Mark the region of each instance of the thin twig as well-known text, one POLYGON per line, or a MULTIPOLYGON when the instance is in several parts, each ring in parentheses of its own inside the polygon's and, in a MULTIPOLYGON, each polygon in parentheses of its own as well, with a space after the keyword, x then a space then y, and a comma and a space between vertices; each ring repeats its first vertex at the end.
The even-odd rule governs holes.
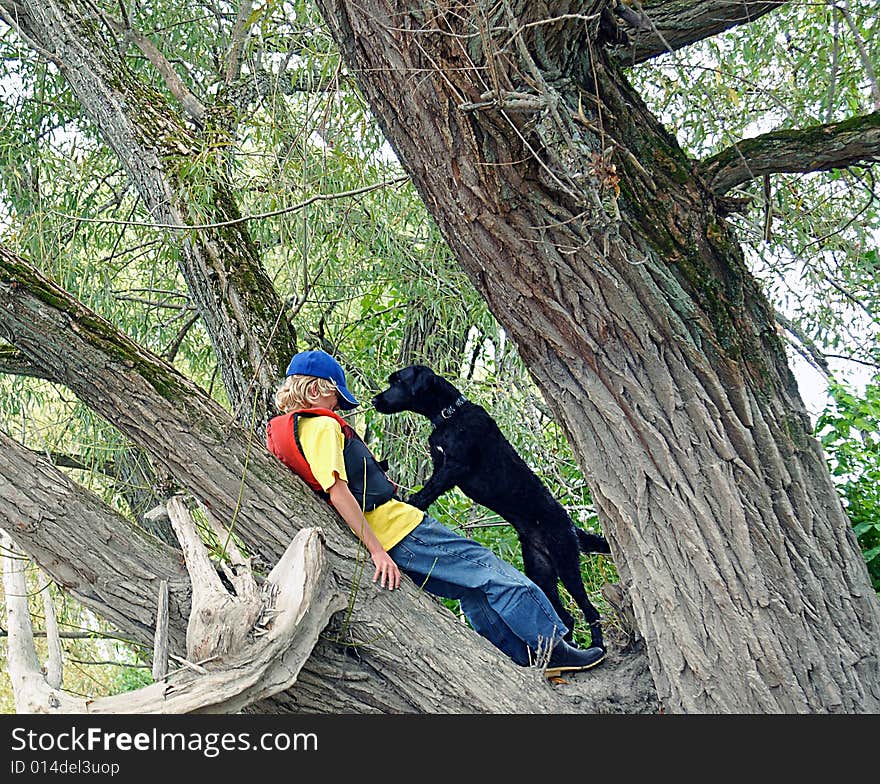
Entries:
POLYGON ((865 42, 859 32, 851 13, 850 8, 849 0, 844 0, 843 7, 836 6, 837 10, 841 12, 855 40, 871 91, 875 109, 880 112, 880 85, 873 67, 871 57, 865 46, 865 42))
POLYGON ((226 221, 200 224, 184 224, 136 222, 113 219, 102 219, 71 215, 63 212, 53 210, 52 213, 69 220, 88 223, 133 226, 143 228, 179 230, 203 230, 227 227, 253 220, 259 220, 297 211, 316 202, 327 201, 364 194, 388 186, 398 185, 410 179, 407 174, 394 179, 347 191, 330 194, 317 194, 295 205, 267 212, 244 216, 226 221))

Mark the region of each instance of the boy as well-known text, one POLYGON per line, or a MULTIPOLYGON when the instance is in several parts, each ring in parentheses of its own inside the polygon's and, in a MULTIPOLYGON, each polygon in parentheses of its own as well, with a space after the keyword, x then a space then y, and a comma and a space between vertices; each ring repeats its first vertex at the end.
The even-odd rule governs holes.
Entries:
POLYGON ((332 505, 368 551, 375 567, 373 582, 392 591, 400 585, 401 570, 431 594, 460 600, 461 608, 472 627, 521 666, 533 664, 539 651, 551 650, 545 674, 589 669, 605 659, 602 648, 577 649, 562 640, 568 630, 542 591, 522 573, 473 540, 455 534, 431 516, 396 498, 396 489, 355 431, 335 411, 354 409, 359 403, 348 389, 342 366, 326 352, 316 350, 297 353, 287 367, 286 379, 276 393, 274 402, 282 413, 267 424, 267 447, 332 505))

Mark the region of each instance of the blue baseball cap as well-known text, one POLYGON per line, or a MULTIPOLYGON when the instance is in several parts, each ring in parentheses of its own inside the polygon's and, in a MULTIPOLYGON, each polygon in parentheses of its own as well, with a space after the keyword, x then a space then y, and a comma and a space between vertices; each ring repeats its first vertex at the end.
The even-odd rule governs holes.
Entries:
POLYGON ((322 350, 310 350, 297 353, 292 359, 286 371, 286 375, 305 375, 332 381, 336 386, 339 396, 339 408, 346 410, 351 410, 360 404, 347 388, 345 374, 340 364, 330 355, 322 350))

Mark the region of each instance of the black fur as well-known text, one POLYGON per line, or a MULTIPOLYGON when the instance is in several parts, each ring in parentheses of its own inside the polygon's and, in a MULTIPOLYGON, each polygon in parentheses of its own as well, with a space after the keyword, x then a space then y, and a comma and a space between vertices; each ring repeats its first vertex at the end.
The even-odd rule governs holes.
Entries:
POLYGON ((558 592, 558 581, 562 582, 583 613, 591 632, 592 646, 604 648, 600 616, 587 597, 580 573, 580 552, 610 553, 606 539, 577 528, 566 511, 523 460, 501 432, 493 418, 480 406, 465 400, 456 387, 424 365, 412 365, 395 372, 389 378, 389 388, 372 399, 376 410, 383 414, 411 411, 429 417, 434 427, 428 439, 434 472, 423 487, 407 501, 424 511, 442 494, 457 486, 473 501, 495 512, 514 526, 520 540, 525 574, 544 591, 570 631, 574 620, 562 605, 558 592))

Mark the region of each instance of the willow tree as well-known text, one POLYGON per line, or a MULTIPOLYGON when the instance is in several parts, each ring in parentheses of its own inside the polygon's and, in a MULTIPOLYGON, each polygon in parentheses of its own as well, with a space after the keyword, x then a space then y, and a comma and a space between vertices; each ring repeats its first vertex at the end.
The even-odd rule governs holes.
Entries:
POLYGON ((771 173, 829 170, 876 158, 880 149, 880 116, 876 111, 819 126, 772 133, 735 144, 705 161, 689 158, 630 82, 624 66, 679 49, 786 7, 787 3, 647 1, 638 12, 623 3, 493 2, 415 4, 402 0, 318 0, 325 18, 387 135, 461 264, 513 339, 571 441, 586 474, 619 570, 628 585, 662 704, 672 711, 876 711, 880 702, 880 606, 791 374, 770 305, 750 272, 728 220, 731 187, 771 173))
MULTIPOLYGON (((0 334, 10 346, 0 354, 3 372, 41 377, 67 389, 149 455, 154 466, 234 532, 247 551, 271 566, 299 528, 324 527, 332 581, 350 591, 351 605, 326 628, 292 687, 252 710, 345 711, 649 711, 703 711, 866 711, 878 708, 878 607, 847 520, 806 420, 768 302, 748 270, 727 211, 744 206, 728 190, 756 175, 847 166, 876 154, 877 115, 761 138, 701 162, 686 155, 629 83, 626 68, 757 17, 785 3, 703 3, 696 14, 679 3, 652 3, 637 13, 622 5, 509 4, 408 7, 404 2, 323 3, 323 14, 374 112, 456 257, 510 336, 568 436, 587 477, 648 651, 652 679, 638 654, 616 659, 572 683, 549 685, 536 673, 517 669, 410 584, 389 596, 363 580, 362 557, 345 528, 254 440, 272 377, 289 352, 307 287, 285 300, 264 268, 279 237, 253 238, 261 223, 242 219, 240 203, 252 196, 229 175, 242 93, 264 90, 264 74, 252 68, 243 84, 236 79, 246 31, 283 6, 210 8, 228 39, 205 56, 221 61, 221 75, 200 91, 201 65, 182 78, 174 67, 191 54, 184 33, 180 52, 164 54, 139 28, 151 14, 117 19, 117 5, 54 0, 0 0, 16 43, 65 80, 64 98, 82 111, 137 191, 143 220, 168 243, 205 329, 224 385, 229 411, 168 363, 75 297, 76 280, 52 281, 55 264, 41 243, 0 249, 0 334)), ((187 580, 176 551, 155 540, 45 459, 15 443, 5 422, 0 473, 6 486, 0 526, 62 586, 137 641, 150 641, 157 585, 171 585, 169 639, 181 651, 188 609, 187 580)), ((192 20, 162 26, 178 35, 192 20)), ((359 238, 379 245, 377 232, 365 231, 359 238)), ((302 52, 316 40, 307 30, 302 52)))

